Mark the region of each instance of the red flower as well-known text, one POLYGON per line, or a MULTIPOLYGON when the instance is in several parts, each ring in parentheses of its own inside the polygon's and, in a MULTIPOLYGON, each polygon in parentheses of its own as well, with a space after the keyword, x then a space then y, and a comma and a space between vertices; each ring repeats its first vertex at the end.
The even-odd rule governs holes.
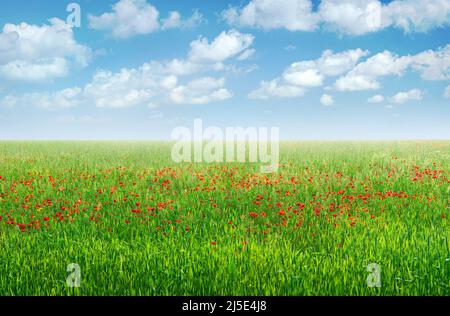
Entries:
POLYGON ((249 215, 254 218, 257 218, 258 216, 258 214, 253 212, 250 212, 249 215))
POLYGON ((280 210, 278 213, 278 215, 283 216, 281 215, 285 215, 285 211, 284 210, 280 210))
POLYGON ((42 219, 45 221, 49 221, 49 216, 48 218, 47 216, 42 219))
POLYGON ((217 245, 217 242, 216 241, 212 241, 211 244, 212 245, 217 245))
POLYGON ((261 216, 266 217, 267 216, 266 212, 262 212, 261 215, 261 216))
POLYGON ((140 202, 136 202, 135 204, 138 208, 141 204, 140 202))
POLYGON ((185 227, 185 231, 189 231, 191 229, 189 227, 185 227))
POLYGON ((130 220, 125 220, 125 223, 128 224, 130 223, 130 220))

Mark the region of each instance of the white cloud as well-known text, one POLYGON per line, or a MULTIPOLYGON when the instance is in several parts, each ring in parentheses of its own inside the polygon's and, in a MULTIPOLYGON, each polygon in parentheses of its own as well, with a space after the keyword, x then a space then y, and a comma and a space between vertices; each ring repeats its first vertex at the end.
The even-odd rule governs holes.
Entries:
POLYGON ((182 26, 182 21, 180 13, 177 11, 171 11, 169 14, 168 18, 166 18, 163 22, 162 28, 165 29, 178 28, 182 26))
POLYGON ((75 107, 80 105, 82 94, 82 89, 78 87, 61 90, 53 93, 45 92, 39 92, 27 93, 22 95, 18 97, 10 95, 3 98, 0 102, 3 106, 11 107, 20 106, 24 107, 31 106, 48 109, 51 110, 65 108, 70 108, 75 107))
POLYGON ((321 104, 324 106, 330 106, 334 104, 334 100, 332 96, 327 94, 323 94, 321 98, 320 99, 321 104))
POLYGON ((173 11, 169 12, 168 17, 159 21, 160 14, 156 7, 147 2, 147 0, 120 0, 112 6, 112 12, 107 12, 97 16, 89 15, 88 18, 90 28, 97 30, 109 32, 112 37, 119 39, 123 39, 139 35, 145 35, 156 31, 177 28, 192 28, 202 23, 203 17, 196 9, 188 19, 183 19, 181 15, 178 11, 173 11))
POLYGON ((300 70, 301 66, 297 65, 292 65, 289 69, 284 72, 283 77, 284 81, 292 85, 307 87, 314 87, 321 86, 325 77, 320 73, 318 69, 310 69, 300 70))
POLYGON ((159 29, 160 25, 158 20, 159 16, 158 10, 153 6, 147 3, 146 0, 121 0, 112 6, 113 12, 108 12, 98 16, 89 15, 88 18, 90 27, 97 30, 109 31, 114 38, 126 38, 137 35, 149 34, 159 29))
POLYGON ((384 101, 385 99, 383 95, 378 95, 380 94, 372 96, 368 100, 367 98, 367 102, 372 103, 380 103, 384 101))
POLYGON ((341 74, 353 68, 358 62, 361 58, 367 56, 370 52, 366 50, 362 50, 358 48, 358 49, 349 50, 338 53, 334 53, 330 50, 325 50, 322 54, 321 58, 317 59, 317 65, 319 69, 324 75, 329 76, 336 76, 341 74))
POLYGON ((392 25, 402 29, 407 32, 411 32, 415 31, 419 32, 423 32, 433 28, 448 25, 450 24, 450 2, 447 0, 429 0, 425 1, 421 0, 395 0, 383 7, 383 17, 385 25, 392 25))
POLYGON ((324 51, 319 59, 310 61, 303 61, 294 63, 287 69, 283 72, 283 79, 289 84, 307 87, 312 87, 321 86, 326 76, 335 76, 343 73, 354 67, 360 58, 367 55, 369 53, 360 49, 350 50, 338 53, 334 53, 330 50, 324 51))
POLYGON ((316 28, 317 22, 317 17, 312 11, 312 5, 310 0, 285 0, 281 1, 265 0, 251 0, 244 8, 232 7, 222 12, 222 17, 229 23, 235 25, 256 27, 264 29, 271 29, 284 28, 291 31, 312 31, 316 28))
POLYGON ((443 80, 450 79, 450 43, 444 47, 437 50, 436 51, 430 50, 425 51, 414 56, 414 61, 411 67, 416 70, 420 73, 422 78, 426 80, 443 80))
POLYGON ((132 106, 143 105, 150 107, 156 106, 154 103, 157 98, 165 94, 176 86, 178 80, 177 76, 170 74, 165 74, 163 69, 158 69, 158 64, 145 63, 138 68, 123 68, 120 72, 114 73, 107 71, 98 71, 93 77, 90 83, 85 86, 84 93, 87 98, 93 101, 96 106, 102 108, 123 108, 132 106))
POLYGON ((450 2, 446 0, 395 0, 385 4, 378 0, 322 0, 316 13, 312 11, 312 0, 281 0, 277 1, 265 0, 251 0, 244 8, 232 7, 222 12, 222 16, 229 24, 247 27, 254 27, 266 29, 277 29, 282 28, 292 31, 313 31, 322 24, 328 30, 338 32, 342 34, 359 35, 378 31, 390 27, 395 27, 407 32, 421 32, 450 24, 450 2))
POLYGON ((242 53, 249 49, 253 41, 253 36, 232 30, 227 32, 221 32, 211 43, 205 38, 200 38, 191 43, 187 59, 176 59, 165 61, 154 61, 144 64, 137 68, 125 68, 116 73, 105 71, 98 71, 90 83, 84 89, 86 97, 92 100, 97 107, 107 107, 120 108, 138 105, 145 105, 149 107, 155 107, 165 103, 186 104, 203 104, 222 101, 231 97, 232 93, 224 88, 225 78, 203 77, 191 80, 186 83, 182 83, 183 77, 190 76, 207 71, 221 71, 227 68, 222 63, 232 58, 237 58, 242 53))
POLYGON ((399 76, 402 75, 412 62, 414 60, 409 56, 397 56, 388 51, 384 51, 369 58, 365 61, 358 64, 348 73, 344 76, 338 79, 335 84, 335 89, 339 91, 350 91, 373 90, 380 88, 380 83, 378 82, 378 78, 390 75, 395 75, 399 76))
POLYGON ((153 108, 163 104, 203 104, 222 101, 232 97, 232 93, 225 88, 225 78, 214 78, 210 76, 193 77, 205 72, 214 72, 226 70, 228 66, 223 63, 230 59, 237 60, 245 50, 251 50, 250 46, 253 39, 250 35, 240 33, 236 31, 221 32, 209 45, 208 40, 202 38, 193 42, 187 59, 178 59, 159 61, 151 61, 135 68, 124 68, 117 72, 113 72, 106 70, 98 70, 93 76, 90 82, 82 89, 78 88, 68 89, 51 93, 46 92, 26 94, 17 97, 12 95, 5 97, 0 101, 3 106, 11 107, 16 105, 33 106, 48 108, 66 108, 84 104, 92 104, 100 108, 125 108, 133 106, 145 106, 153 108), (198 45, 205 45, 212 49, 212 55, 204 55, 198 45))
POLYGON ((423 96, 423 92, 421 90, 417 89, 413 89, 405 92, 400 92, 389 98, 389 101, 396 104, 402 104, 410 100, 422 100, 423 96))
POLYGON ((418 72, 423 80, 445 80, 450 78, 450 44, 444 47, 434 50, 429 50, 413 55, 399 56, 387 51, 379 53, 358 64, 344 76, 338 79, 333 87, 339 91, 350 91, 373 90, 381 88, 379 78, 387 76, 402 76, 408 69, 412 69, 418 72))
POLYGON ((281 98, 290 98, 302 96, 305 92, 304 88, 287 84, 280 83, 279 78, 269 81, 262 81, 259 88, 251 92, 248 96, 251 99, 257 99, 266 100, 272 97, 281 98))
POLYGON ((449 87, 448 85, 444 91, 444 97, 446 98, 450 98, 450 84, 449 87))
POLYGON ((4 65, 0 65, 0 76, 10 80, 33 81, 40 81, 52 78, 58 78, 67 76, 69 69, 68 62, 63 58, 55 58, 50 60, 42 59, 35 62, 34 63, 22 60, 17 60, 4 65))
POLYGON ((185 20, 183 20, 181 14, 177 11, 173 11, 169 12, 169 16, 166 19, 162 20, 162 25, 161 27, 164 31, 165 29, 182 28, 191 28, 197 26, 201 24, 203 20, 203 16, 197 11, 199 10, 194 10, 194 12, 191 17, 185 20))
POLYGON ((369 51, 364 51, 359 48, 354 50, 349 50, 337 53, 334 53, 330 50, 325 50, 319 59, 313 60, 300 61, 292 64, 283 72, 280 78, 275 78, 274 80, 261 82, 260 87, 254 91, 250 93, 249 97, 263 99, 271 97, 269 96, 280 97, 296 97, 304 94, 305 88, 309 88, 321 86, 327 77, 336 76, 342 74, 351 69, 356 65, 360 58, 367 55, 369 51))
POLYGON ((207 62, 208 63, 221 62, 227 59, 235 56, 247 50, 252 44, 254 40, 253 36, 249 34, 244 34, 234 30, 222 31, 210 44, 206 38, 202 37, 197 40, 193 41, 190 45, 189 60, 201 63, 207 62))
POLYGON ((84 67, 88 65, 92 57, 92 52, 90 48, 76 42, 72 29, 61 20, 54 18, 50 20, 50 25, 44 25, 40 26, 23 23, 17 25, 13 24, 5 24, 0 35, 0 75, 10 80, 42 81, 67 76, 71 66, 76 66, 84 67))
POLYGON ((379 30, 382 26, 382 6, 379 1, 353 0, 322 0, 319 9, 319 14, 322 22, 324 22, 327 28, 333 31, 355 35, 359 35, 379 30))
POLYGON ((380 88, 380 83, 374 79, 368 76, 352 74, 349 74, 345 76, 338 79, 333 87, 338 91, 354 91, 371 90, 375 90, 380 88))
POLYGON ((203 77, 189 82, 187 85, 181 85, 175 88, 171 91, 170 96, 171 101, 175 104, 205 104, 219 101, 223 101, 232 97, 232 93, 227 90, 228 89, 223 88, 225 83, 225 79, 223 78, 216 79, 211 77, 203 77))

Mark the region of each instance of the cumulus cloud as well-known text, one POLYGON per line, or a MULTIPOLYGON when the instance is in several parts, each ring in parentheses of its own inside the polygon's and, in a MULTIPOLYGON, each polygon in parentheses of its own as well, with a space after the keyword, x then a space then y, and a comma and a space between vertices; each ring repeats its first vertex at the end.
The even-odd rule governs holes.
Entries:
POLYGON ((155 31, 176 28, 189 28, 200 24, 203 18, 196 9, 190 18, 184 19, 178 11, 171 11, 166 19, 159 20, 160 14, 156 7, 152 5, 145 0, 121 0, 112 6, 112 12, 107 12, 98 16, 90 15, 88 17, 90 28, 97 30, 109 32, 112 37, 119 39, 123 39, 138 35, 142 35, 149 34, 155 31))
POLYGON ((384 25, 387 26, 392 25, 407 32, 424 32, 436 27, 441 27, 450 24, 450 2, 447 0, 429 0, 425 1, 419 0, 394 0, 383 7, 383 13, 384 25))
POLYGON ((207 39, 201 38, 191 43, 187 58, 147 62, 135 68, 124 68, 116 72, 105 70, 97 70, 90 82, 85 85, 83 89, 78 88, 68 89, 51 93, 46 92, 5 97, 0 102, 5 106, 11 107, 19 104, 49 108, 66 108, 83 104, 92 104, 100 108, 125 108, 133 106, 145 106, 153 108, 163 104, 203 104, 223 101, 232 97, 232 93, 225 88, 225 77, 218 78, 202 75, 202 73, 222 71, 227 68, 224 63, 229 60, 238 60, 240 55, 251 48, 252 36, 231 30, 220 34, 210 43, 207 39), (209 52, 202 51, 210 48, 209 52))
POLYGON ((382 28, 382 4, 378 1, 354 0, 322 0, 319 9, 319 15, 321 20, 329 30, 347 34, 358 35, 376 31, 382 28))
POLYGON ((89 26, 93 29, 111 32, 111 35, 116 38, 125 38, 137 35, 148 34, 159 29, 160 25, 158 20, 159 16, 159 11, 153 6, 147 3, 146 0, 121 0, 112 6, 112 12, 103 13, 102 15, 98 16, 89 15, 88 18, 89 22, 89 26))
POLYGON ((69 71, 69 66, 67 60, 63 58, 54 58, 52 59, 41 59, 34 62, 31 62, 23 60, 16 60, 0 66, 0 75, 5 78, 10 80, 33 81, 40 81, 52 78, 66 77, 69 71))
POLYGON ((204 77, 193 79, 186 83, 181 83, 181 79, 186 76, 191 76, 206 71, 219 71, 225 69, 223 62, 234 58, 238 59, 241 54, 250 49, 253 41, 253 36, 231 30, 222 32, 210 42, 202 37, 192 42, 186 59, 176 59, 165 61, 154 61, 144 64, 137 68, 125 68, 118 72, 100 71, 96 73, 92 80, 85 88, 85 95, 94 101, 97 107, 108 107, 121 108, 136 105, 146 105, 151 108, 164 103, 185 104, 203 104, 225 100, 231 97, 232 93, 224 88, 225 78, 204 77))
POLYGON ((171 11, 166 19, 163 19, 161 28, 164 30, 166 29, 181 28, 191 28, 197 26, 201 24, 203 20, 203 16, 197 11, 199 10, 194 10, 194 12, 191 17, 187 18, 189 19, 184 20, 181 15, 178 11, 171 11))
POLYGON ((320 99, 320 103, 324 106, 330 106, 334 104, 334 100, 332 96, 327 94, 323 94, 320 99))
POLYGON ((22 95, 18 97, 11 95, 4 97, 0 102, 1 106, 11 107, 22 106, 24 107, 29 106, 33 106, 47 109, 51 110, 63 108, 70 108, 75 107, 80 105, 82 94, 82 89, 78 87, 61 90, 53 93, 45 92, 39 92, 27 93, 22 95))
POLYGON ((347 74, 337 80, 334 86, 337 91, 350 91, 373 90, 380 88, 380 84, 378 78, 391 75, 401 76, 411 63, 413 59, 409 56, 398 56, 388 51, 384 51, 369 58, 365 61, 358 64, 347 74))
POLYGON ((351 91, 374 90, 379 89, 381 86, 379 79, 386 76, 402 76, 409 68, 419 73, 422 79, 427 80, 445 80, 450 78, 450 45, 434 50, 429 50, 413 55, 399 56, 388 51, 381 52, 356 65, 354 68, 335 82, 334 88, 339 91, 351 91))
POLYGON ((402 104, 410 100, 422 100, 423 96, 423 92, 421 90, 417 89, 413 89, 405 92, 400 92, 389 98, 389 102, 397 104, 402 104))
POLYGON ((196 62, 204 63, 204 62, 208 63, 221 62, 227 59, 235 56, 248 49, 252 44, 254 40, 253 36, 249 34, 244 34, 234 30, 222 31, 210 44, 206 38, 201 37, 190 44, 190 51, 188 55, 189 60, 196 62))
POLYGON ((263 0, 252 0, 244 8, 232 7, 222 12, 222 16, 229 24, 247 27, 256 27, 264 29, 271 29, 284 28, 291 31, 312 31, 316 29, 317 21, 317 17, 312 11, 312 5, 310 0, 285 0, 281 1, 263 0))
POLYGON ((310 61, 302 61, 294 63, 287 69, 283 72, 283 79, 289 84, 307 87, 312 87, 321 86, 325 77, 332 76, 336 76, 349 70, 354 67, 360 58, 367 55, 369 53, 360 49, 350 50, 335 54, 330 50, 324 51, 319 59, 310 61))
POLYGON ((282 0, 278 1, 262 0, 252 0, 243 7, 232 7, 222 12, 223 19, 233 25, 266 29, 275 29, 282 28, 292 31, 312 31, 322 25, 328 30, 351 35, 360 35, 378 31, 390 27, 398 28, 406 32, 423 32, 433 28, 450 25, 450 2, 446 0, 395 0, 385 4, 379 0, 322 0, 317 11, 313 11, 312 0, 282 0))
POLYGON ((249 93, 248 97, 251 99, 255 99, 266 100, 272 97, 281 98, 290 98, 302 96, 305 92, 304 88, 287 84, 281 83, 279 77, 270 81, 262 81, 259 88, 249 93))
POLYGON ((310 88, 322 86, 324 81, 328 77, 337 76, 346 72, 353 68, 362 57, 366 56, 369 52, 359 49, 349 50, 337 53, 334 53, 330 50, 326 50, 322 53, 321 57, 315 60, 309 60, 296 62, 292 64, 284 71, 280 77, 270 81, 265 81, 261 82, 260 87, 254 91, 250 93, 249 97, 263 99, 271 96, 278 97, 295 97, 303 95, 306 88, 310 88))
POLYGON ((217 79, 210 77, 204 77, 191 81, 185 85, 178 86, 171 91, 170 96, 171 101, 175 104, 206 104, 212 102, 223 101, 232 97, 232 93, 224 88, 225 80, 224 78, 217 79))
POLYGON ((40 26, 23 23, 17 25, 13 24, 5 24, 0 35, 0 76, 10 80, 40 81, 63 77, 67 75, 71 66, 86 67, 92 59, 92 52, 90 48, 84 45, 80 44, 76 41, 71 27, 61 20, 54 18, 49 20, 50 24, 40 26))
POLYGON ((385 99, 383 95, 378 95, 380 94, 372 96, 368 100, 367 98, 367 102, 372 103, 380 103, 384 101, 385 99))
POLYGON ((412 68, 419 72, 422 78, 426 80, 443 80, 450 79, 450 43, 445 46, 436 50, 428 50, 418 54, 414 56, 414 61, 412 65, 412 68))

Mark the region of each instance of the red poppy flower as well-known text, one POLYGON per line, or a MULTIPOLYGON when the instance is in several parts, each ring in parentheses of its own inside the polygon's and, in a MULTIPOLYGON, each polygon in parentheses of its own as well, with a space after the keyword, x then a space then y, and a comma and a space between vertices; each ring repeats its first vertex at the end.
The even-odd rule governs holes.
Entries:
POLYGON ((258 214, 253 212, 250 212, 249 215, 254 218, 257 218, 258 216, 258 214))
POLYGON ((284 210, 280 210, 278 213, 278 215, 283 216, 281 215, 285 215, 285 211, 284 210))
POLYGON ((211 244, 212 245, 217 245, 217 242, 216 241, 212 241, 211 244))

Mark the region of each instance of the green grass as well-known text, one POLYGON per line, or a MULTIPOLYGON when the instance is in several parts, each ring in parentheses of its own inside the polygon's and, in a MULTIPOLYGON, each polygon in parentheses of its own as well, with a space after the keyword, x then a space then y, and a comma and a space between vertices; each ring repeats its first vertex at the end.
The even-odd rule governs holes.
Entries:
POLYGON ((450 226, 449 193, 450 142, 341 142, 287 142, 281 144, 280 168, 276 174, 260 174, 258 164, 175 164, 170 159, 170 143, 122 142, 0 142, 0 295, 450 295, 450 226), (71 288, 66 285, 67 265, 77 262, 81 269, 81 288, 71 288), (381 269, 381 287, 368 287, 367 282, 369 263, 377 263, 381 269))

